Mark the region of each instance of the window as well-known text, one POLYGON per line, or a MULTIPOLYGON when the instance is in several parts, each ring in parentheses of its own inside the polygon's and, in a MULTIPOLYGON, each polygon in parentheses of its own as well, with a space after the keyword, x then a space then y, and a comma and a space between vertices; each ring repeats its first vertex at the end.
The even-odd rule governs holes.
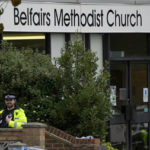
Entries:
POLYGON ((133 34, 131 33, 127 34, 123 34, 119 33, 121 34, 110 34, 110 40, 111 54, 110 52, 112 58, 113 57, 128 57, 143 56, 147 56, 147 38, 146 34, 133 34))
POLYGON ((38 49, 40 51, 38 52, 45 51, 45 35, 40 33, 4 33, 3 36, 3 40, 6 41, 10 42, 15 46, 18 48, 23 48, 21 47, 28 48, 26 47, 31 48, 34 50, 38 49))

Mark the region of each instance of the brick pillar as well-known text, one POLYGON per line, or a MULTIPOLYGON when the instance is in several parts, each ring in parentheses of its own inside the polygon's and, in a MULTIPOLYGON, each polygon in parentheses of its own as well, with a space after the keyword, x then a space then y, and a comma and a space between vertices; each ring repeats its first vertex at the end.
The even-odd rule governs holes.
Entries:
POLYGON ((23 143, 25 143, 29 146, 38 146, 44 149, 45 147, 45 131, 46 125, 41 123, 31 122, 32 123, 28 123, 24 125, 22 125, 23 127, 23 143))

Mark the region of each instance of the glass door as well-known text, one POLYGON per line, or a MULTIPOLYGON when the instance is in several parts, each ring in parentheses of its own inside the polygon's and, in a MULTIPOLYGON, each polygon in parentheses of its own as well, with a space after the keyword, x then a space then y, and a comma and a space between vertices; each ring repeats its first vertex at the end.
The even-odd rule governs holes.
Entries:
POLYGON ((126 150, 127 148, 128 142, 127 137, 128 139, 128 131, 127 120, 126 122, 125 117, 122 113, 123 106, 127 105, 128 104, 128 100, 127 89, 128 85, 127 78, 128 78, 127 73, 128 75, 127 63, 125 62, 123 63, 112 63, 110 67, 111 68, 110 72, 111 76, 110 84, 111 94, 110 100, 111 100, 113 106, 112 109, 113 117, 110 119, 113 119, 109 122, 111 123, 110 128, 110 137, 112 145, 120 150, 126 150), (115 98, 113 99, 112 100, 112 95, 115 98), (116 135, 117 132, 117 137, 116 135))
POLYGON ((144 62, 138 61, 127 60, 125 61, 111 63, 110 70, 111 78, 110 82, 111 94, 111 99, 113 107, 112 111, 113 115, 110 121, 111 125, 110 126, 110 134, 112 145, 120 150, 148 150, 149 145, 148 147, 149 135, 148 137, 149 129, 149 107, 148 105, 149 97, 148 93, 149 89, 148 80, 149 64, 144 62), (116 133, 117 131, 117 137, 116 135, 115 131, 116 133))
POLYGON ((131 125, 132 149, 135 150, 148 150, 148 120, 142 121, 143 118, 138 118, 138 116, 142 113, 144 118, 144 112, 148 112, 148 65, 146 64, 131 63, 131 84, 130 82, 131 87, 130 91, 131 91, 130 97, 132 106, 135 106, 135 110, 137 113, 137 114, 134 119, 135 123, 133 122, 131 125))

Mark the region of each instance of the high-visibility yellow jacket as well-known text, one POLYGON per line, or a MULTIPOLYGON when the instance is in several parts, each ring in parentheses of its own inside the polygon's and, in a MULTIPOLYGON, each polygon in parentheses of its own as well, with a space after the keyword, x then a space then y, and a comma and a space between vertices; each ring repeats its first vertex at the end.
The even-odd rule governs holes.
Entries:
MULTIPOLYGON (((27 123, 27 118, 25 114, 23 109, 19 108, 17 109, 15 109, 13 115, 13 120, 10 121, 8 125, 8 127, 12 128, 16 128, 19 129, 23 128, 22 125, 26 123, 27 123)), ((0 111, 0 114, 2 114, 4 110, 4 109, 0 111)))

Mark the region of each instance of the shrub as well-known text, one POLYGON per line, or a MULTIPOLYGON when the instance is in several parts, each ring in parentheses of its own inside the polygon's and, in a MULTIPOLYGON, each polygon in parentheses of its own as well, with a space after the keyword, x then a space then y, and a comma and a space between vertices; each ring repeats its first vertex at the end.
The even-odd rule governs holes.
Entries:
MULTIPOLYGON (((75 136, 86 136, 90 135, 101 138, 102 141, 105 138, 107 126, 107 122, 110 114, 110 108, 111 106, 109 101, 110 93, 108 87, 109 74, 106 67, 99 73, 97 73, 97 61, 98 59, 94 53, 90 51, 85 51, 82 41, 75 40, 75 42, 69 43, 62 50, 61 57, 55 60, 55 65, 52 64, 49 56, 43 53, 39 53, 28 48, 19 50, 11 45, 7 43, 3 43, 2 48, 0 52, 0 94, 1 99, 3 94, 9 92, 17 93, 19 100, 16 102, 25 109, 29 121, 41 121, 54 126, 63 130, 75 136)), ((3 100, 0 101, 2 105, 3 100)))
POLYGON ((97 58, 95 53, 94 53, 89 50, 85 51, 83 43, 81 41, 75 40, 74 42, 67 44, 65 48, 62 50, 61 57, 56 60, 56 66, 59 66, 59 70, 61 71, 62 82, 61 87, 61 94, 62 100, 56 104, 58 122, 56 122, 56 126, 58 126, 64 130, 65 130, 73 135, 78 136, 86 136, 91 135, 95 137, 100 137, 101 140, 105 138, 107 126, 107 121, 110 114, 110 108, 111 106, 109 101, 110 93, 108 87, 109 74, 106 66, 101 72, 97 74, 97 69, 98 67, 97 62, 98 58, 97 58))
POLYGON ((107 148, 107 150, 119 150, 116 148, 112 147, 111 143, 109 142, 107 142, 102 145, 105 145, 107 148))
POLYGON ((22 49, 20 50, 5 42, 2 45, 2 49, 0 52, 0 96, 1 100, 0 102, 2 107, 2 102, 4 102, 3 97, 2 97, 4 93, 10 92, 12 93, 16 93, 18 97, 17 103, 19 103, 19 105, 25 109, 28 117, 28 121, 35 121, 38 119, 39 121, 43 120, 44 117, 45 119, 45 114, 49 113, 49 108, 52 107, 52 98, 53 100, 58 97, 55 91, 57 91, 57 86, 56 88, 59 79, 58 76, 59 73, 57 68, 51 63, 49 56, 42 53, 35 52, 31 49, 30 48, 22 49))

